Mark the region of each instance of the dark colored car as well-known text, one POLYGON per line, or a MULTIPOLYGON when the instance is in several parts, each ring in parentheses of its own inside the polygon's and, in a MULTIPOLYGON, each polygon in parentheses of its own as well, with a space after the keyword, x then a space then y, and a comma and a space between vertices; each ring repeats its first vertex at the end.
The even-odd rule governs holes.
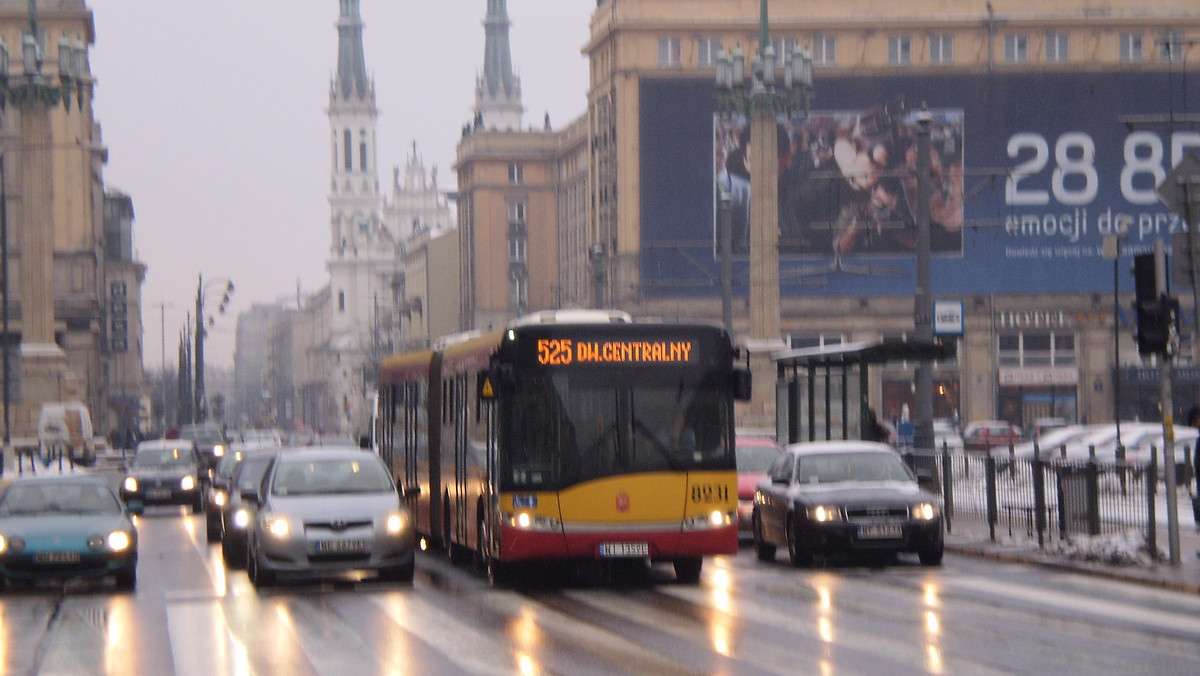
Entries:
POLYGON ((752 536, 751 519, 755 495, 758 483, 764 478, 770 466, 779 458, 782 448, 774 439, 766 436, 739 435, 735 439, 735 446, 738 480, 738 526, 739 538, 748 539, 752 536))
MULTIPOLYGON (((235 445, 219 460, 213 470, 205 492, 206 540, 210 543, 222 541, 227 509, 231 502, 240 502, 233 487, 234 476, 243 459, 253 455, 261 456, 268 459, 274 455, 276 448, 252 448, 240 449, 235 445)), ((261 479, 261 473, 252 480, 256 482, 261 479)))
POLYGON ((140 514, 146 505, 180 505, 189 507, 192 513, 200 513, 204 507, 203 482, 203 465, 192 441, 181 439, 163 439, 142 442, 138 446, 120 488, 121 499, 127 503, 134 514, 140 514))
POLYGON ((940 565, 944 550, 943 516, 936 497, 920 486, 932 477, 924 477, 920 483, 893 448, 881 443, 858 441, 804 443, 788 445, 760 483, 755 498, 752 528, 757 559, 764 561, 774 560, 778 546, 786 547, 793 566, 806 565, 820 554, 865 552, 916 552, 924 565, 940 565))
POLYGON ((277 453, 277 449, 263 449, 242 451, 230 477, 227 503, 220 509, 222 554, 227 567, 234 569, 246 568, 246 532, 257 510, 256 501, 245 499, 245 495, 257 496, 262 481, 277 453))
POLYGON ((269 586, 282 577, 324 577, 359 571, 375 572, 383 580, 411 582, 414 574, 416 541, 415 529, 398 487, 380 458, 372 452, 352 447, 290 450, 279 454, 271 465, 257 495, 242 496, 254 500, 259 508, 247 534, 247 565, 251 582, 257 587, 269 586))
POLYGON ((129 512, 102 478, 92 475, 67 474, 51 476, 21 478, 8 485, 0 496, 0 577, 6 584, 50 579, 114 577, 118 589, 131 590, 135 587, 138 552, 138 536, 129 512))
POLYGON ((180 429, 179 438, 194 441, 202 462, 202 468, 207 472, 213 469, 229 448, 229 442, 223 428, 219 425, 208 423, 182 425, 180 429))

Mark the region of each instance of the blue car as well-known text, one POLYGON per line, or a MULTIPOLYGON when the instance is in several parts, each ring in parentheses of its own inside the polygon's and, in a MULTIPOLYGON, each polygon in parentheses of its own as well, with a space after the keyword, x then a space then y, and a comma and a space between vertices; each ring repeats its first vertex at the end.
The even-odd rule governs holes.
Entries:
POLYGON ((135 588, 138 551, 137 532, 129 511, 106 482, 98 476, 79 474, 58 475, 21 478, 8 485, 0 495, 0 580, 6 584, 52 579, 115 577, 117 589, 130 590, 135 588))

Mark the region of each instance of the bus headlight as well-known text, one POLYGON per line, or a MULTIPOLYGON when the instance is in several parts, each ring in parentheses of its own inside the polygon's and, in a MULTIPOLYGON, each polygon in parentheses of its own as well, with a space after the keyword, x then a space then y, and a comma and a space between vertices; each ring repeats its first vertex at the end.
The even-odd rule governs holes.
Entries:
POLYGON ((712 512, 690 516, 685 518, 682 525, 683 530, 697 530, 719 528, 729 526, 734 522, 735 516, 735 512, 724 512, 717 509, 712 512))
POLYGON ((561 530, 561 523, 558 519, 550 517, 537 515, 526 512, 521 512, 513 514, 504 515, 503 519, 508 526, 522 530, 548 532, 561 530))

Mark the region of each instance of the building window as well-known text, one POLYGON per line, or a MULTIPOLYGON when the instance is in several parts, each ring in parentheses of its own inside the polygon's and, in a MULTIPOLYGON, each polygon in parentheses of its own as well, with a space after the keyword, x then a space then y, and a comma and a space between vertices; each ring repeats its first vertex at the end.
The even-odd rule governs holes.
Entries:
POLYGON ((359 145, 360 159, 360 170, 364 172, 368 170, 367 136, 367 131, 364 129, 360 131, 360 141, 359 145))
POLYGON ((697 40, 697 58, 698 66, 702 68, 714 67, 718 55, 722 49, 722 44, 720 38, 700 37, 697 40))
POLYGON ((1068 333, 1007 333, 998 335, 998 365, 1006 367, 1071 367, 1076 365, 1075 344, 1075 335, 1068 333))
POLYGON ((772 39, 771 43, 775 53, 777 66, 781 66, 792 52, 799 44, 798 38, 792 37, 780 37, 772 39))
POLYGON ((1169 63, 1176 61, 1182 61, 1184 54, 1184 46, 1181 36, 1173 31, 1167 31, 1159 41, 1161 61, 1169 63))
POLYGON ((1127 63, 1139 63, 1144 60, 1143 47, 1143 37, 1141 33, 1121 33, 1120 38, 1120 61, 1127 63))
POLYGON ((345 130, 344 133, 343 143, 344 163, 344 169, 351 172, 353 168, 352 155, 353 142, 352 141, 352 134, 350 130, 345 130))
POLYGON ((910 65, 912 61, 911 58, 911 37, 907 36, 890 36, 888 40, 889 50, 889 65, 910 65))
POLYGON ((524 183, 524 168, 522 164, 513 163, 508 165, 508 174, 509 184, 514 185, 520 185, 524 183))
POLYGON ((510 275, 509 292, 509 304, 511 309, 522 311, 527 307, 528 301, 527 297, 528 287, 527 280, 524 274, 520 272, 515 272, 510 275))
POLYGON ((513 263, 522 263, 526 261, 526 253, 527 245, 525 237, 513 237, 509 239, 509 261, 513 263))
POLYGON ((659 38, 658 43, 658 58, 660 67, 679 67, 681 64, 681 39, 677 37, 659 38))
POLYGON ((817 334, 813 335, 795 335, 789 336, 788 340, 790 349, 813 348, 840 345, 844 342, 843 337, 839 334, 828 335, 824 334, 817 334))
POLYGON ((1028 61, 1028 36, 1025 34, 1007 34, 1005 37, 1005 59, 1007 63, 1024 63, 1028 61))
POLYGON ((1050 63, 1066 63, 1069 59, 1069 35, 1065 33, 1053 31, 1046 32, 1046 46, 1045 51, 1046 61, 1050 63))
POLYGON ((812 56, 814 66, 818 66, 831 67, 836 65, 836 37, 832 35, 818 33, 813 34, 813 52, 812 56))
POLYGON ((508 218, 510 224, 523 224, 526 222, 527 212, 526 202, 523 200, 513 200, 508 202, 508 218))
POLYGON ((345 291, 338 291, 338 308, 339 312, 345 312, 345 291))
POLYGON ((929 62, 932 64, 949 64, 953 63, 953 36, 942 34, 931 34, 929 38, 929 62))

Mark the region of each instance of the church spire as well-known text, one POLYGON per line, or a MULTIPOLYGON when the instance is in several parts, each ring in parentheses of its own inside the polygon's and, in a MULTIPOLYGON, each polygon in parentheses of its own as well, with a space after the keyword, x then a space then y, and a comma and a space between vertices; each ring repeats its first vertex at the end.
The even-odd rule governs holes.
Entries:
POLYGON ((475 116, 484 128, 508 130, 520 128, 523 109, 521 102, 520 81, 513 70, 509 38, 510 23, 507 15, 506 0, 487 0, 487 14, 484 21, 485 33, 485 48, 483 74, 477 78, 475 116))
POLYGON ((367 74, 362 38, 363 25, 360 13, 360 0, 340 0, 340 10, 338 26, 339 40, 337 76, 336 80, 337 92, 343 99, 356 98, 366 98, 370 92, 370 84, 367 74))

